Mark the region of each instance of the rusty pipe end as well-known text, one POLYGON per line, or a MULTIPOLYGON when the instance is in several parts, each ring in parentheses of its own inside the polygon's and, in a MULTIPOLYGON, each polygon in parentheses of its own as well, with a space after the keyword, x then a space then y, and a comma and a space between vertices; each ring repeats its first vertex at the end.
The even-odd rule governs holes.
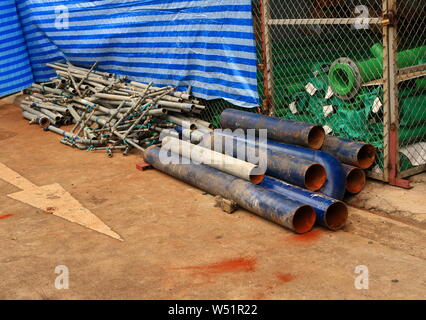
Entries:
POLYGON ((375 161, 376 155, 376 151, 375 147, 370 144, 364 144, 359 150, 357 154, 357 156, 358 164, 361 169, 367 169, 371 167, 375 161))
POLYGON ((348 211, 347 207, 343 202, 337 201, 328 207, 325 213, 325 223, 327 227, 331 230, 335 231, 340 229, 344 227, 347 221, 348 215, 348 211))
POLYGON ((366 184, 366 175, 363 169, 353 167, 347 174, 346 177, 346 189, 349 193, 353 194, 357 194, 361 192, 364 188, 366 184))
POLYGON ((308 145, 310 148, 318 150, 322 147, 325 140, 325 133, 324 129, 320 126, 313 126, 309 132, 308 135, 308 145))
POLYGON ((292 222, 293 223, 293 227, 295 232, 300 234, 308 232, 312 229, 314 225, 316 220, 316 216, 315 211, 311 206, 307 205, 303 205, 298 208, 294 214, 292 222))
POLYGON ((317 191, 322 188, 322 187, 325 183, 327 179, 327 176, 325 168, 320 164, 311 164, 305 173, 304 182, 306 189, 310 190, 311 191, 317 191))
POLYGON ((258 175, 251 174, 250 177, 250 181, 254 184, 260 184, 263 180, 265 177, 265 175, 264 174, 258 175))

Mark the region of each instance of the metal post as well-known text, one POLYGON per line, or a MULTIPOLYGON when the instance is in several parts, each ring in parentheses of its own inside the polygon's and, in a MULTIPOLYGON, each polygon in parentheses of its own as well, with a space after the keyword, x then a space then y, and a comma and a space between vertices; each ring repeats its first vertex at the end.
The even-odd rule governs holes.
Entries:
MULTIPOLYGON (((389 107, 388 105, 390 125, 388 127, 389 132, 388 157, 388 173, 389 183, 392 185, 407 188, 412 188, 409 180, 404 180, 399 177, 399 159, 399 110, 398 87, 397 75, 398 71, 397 62, 397 26, 390 20, 386 27, 389 44, 388 47, 388 74, 384 73, 385 77, 385 87, 389 90, 384 90, 385 96, 387 92, 389 96, 389 107)), ((397 9, 396 0, 388 0, 387 13, 392 11, 395 15, 397 9)))
MULTIPOLYGON (((384 132, 383 151, 383 180, 387 182, 389 181, 389 151, 390 153, 389 146, 390 119, 389 116, 390 112, 389 85, 390 87, 389 78, 389 61, 388 57, 389 53, 389 36, 388 27, 383 23, 383 103, 384 107, 383 118, 383 128, 384 132)), ((383 13, 388 12, 388 0, 383 0, 383 13)))
POLYGON ((270 7, 269 0, 260 0, 261 20, 261 34, 262 50, 262 54, 264 77, 264 92, 263 111, 265 114, 272 115, 274 110, 271 108, 273 92, 272 73, 271 74, 272 66, 272 59, 270 30, 269 26, 270 14, 270 7))

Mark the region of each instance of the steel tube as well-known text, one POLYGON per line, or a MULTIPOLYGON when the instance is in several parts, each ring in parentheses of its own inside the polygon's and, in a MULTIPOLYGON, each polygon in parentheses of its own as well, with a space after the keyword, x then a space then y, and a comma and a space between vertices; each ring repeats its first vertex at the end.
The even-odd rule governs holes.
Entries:
POLYGON ((353 194, 357 194, 361 192, 364 188, 366 184, 366 175, 364 171, 365 170, 360 169, 360 168, 344 164, 342 165, 346 176, 346 189, 349 193, 353 194))
POLYGON ((26 106, 21 104, 20 107, 23 110, 38 116, 41 118, 43 117, 47 117, 48 118, 50 122, 54 123, 55 121, 55 119, 52 119, 45 114, 41 112, 31 108, 32 107, 26 106))
POLYGON ((342 202, 318 193, 311 192, 276 179, 266 176, 260 185, 261 186, 267 189, 284 195, 289 198, 311 206, 315 209, 317 218, 316 223, 333 230, 341 229, 346 223, 348 216, 348 210, 346 205, 342 202))
POLYGON ((373 164, 375 160, 376 154, 376 150, 372 145, 347 139, 343 139, 338 137, 327 135, 325 139, 324 144, 321 150, 331 154, 340 160, 341 162, 358 167, 362 169, 366 169, 370 168, 373 164))
POLYGON ((52 125, 49 125, 47 129, 53 132, 68 138, 73 139, 76 141, 74 142, 91 145, 96 145, 100 146, 105 144, 105 142, 104 141, 96 140, 85 139, 75 135, 76 134, 71 133, 56 127, 52 125))
POLYGON ((217 152, 211 150, 191 143, 186 141, 180 140, 170 136, 169 136, 162 139, 162 148, 169 150, 174 153, 190 159, 194 162, 203 164, 229 174, 251 182, 258 185, 264 178, 264 174, 261 174, 257 165, 217 152))
POLYGON ((47 109, 39 107, 40 111, 41 112, 43 113, 50 118, 55 120, 55 122, 59 122, 61 119, 62 118, 61 115, 59 115, 47 109))
POLYGON ((266 129, 268 138, 278 141, 309 147, 313 149, 320 149, 324 141, 325 134, 324 129, 320 126, 271 117, 249 112, 240 111, 235 109, 225 109, 221 115, 220 121, 223 128, 236 129, 266 129))
POLYGON ((220 195, 226 199, 234 201, 241 207, 266 219, 293 230, 298 233, 305 233, 311 230, 315 222, 315 212, 312 207, 290 199, 280 194, 273 192, 244 180, 227 174, 203 165, 185 164, 165 164, 160 161, 160 148, 156 147, 151 147, 144 151, 144 160, 155 168, 165 173, 213 195, 220 195))
POLYGON ((27 111, 24 111, 22 114, 25 119, 30 120, 30 123, 37 122, 41 127, 46 128, 50 125, 50 120, 46 117, 41 117, 37 115, 31 113, 27 111))
POLYGON ((275 141, 269 140, 265 143, 260 143, 259 140, 254 141, 243 135, 239 135, 222 133, 220 134, 215 131, 214 136, 219 136, 218 138, 223 139, 221 136, 227 136, 231 139, 235 139, 241 143, 245 143, 247 145, 252 145, 261 150, 267 150, 281 153, 298 158, 318 163, 324 167, 326 171, 327 179, 323 187, 318 191, 334 199, 342 200, 345 194, 346 184, 346 178, 340 161, 330 154, 316 150, 290 145, 275 141))
POLYGON ((266 174, 312 191, 317 191, 322 188, 326 181, 327 177, 325 168, 317 162, 295 157, 281 151, 269 150, 265 149, 261 151, 256 147, 249 143, 241 143, 242 141, 237 139, 233 139, 230 135, 215 133, 211 133, 204 136, 200 144, 211 149, 219 146, 223 152, 227 152, 227 146, 232 145, 233 157, 239 157, 244 156, 246 161, 259 160, 262 156, 267 167, 266 174), (251 159, 250 155, 258 155, 251 159))
POLYGON ((197 129, 197 127, 195 123, 190 121, 189 119, 185 118, 178 117, 173 115, 167 115, 165 118, 165 119, 174 123, 179 126, 189 129, 193 130, 197 129))

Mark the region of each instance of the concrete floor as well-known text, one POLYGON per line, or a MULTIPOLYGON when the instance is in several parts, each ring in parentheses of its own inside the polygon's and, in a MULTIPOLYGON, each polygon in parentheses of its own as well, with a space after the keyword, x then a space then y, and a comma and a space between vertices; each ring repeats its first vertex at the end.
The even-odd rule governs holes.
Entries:
POLYGON ((426 299, 426 234, 423 223, 425 182, 420 177, 413 190, 405 191, 372 181, 364 193, 349 200, 352 205, 375 212, 350 207, 350 223, 344 230, 334 233, 318 227, 306 235, 296 235, 243 210, 230 215, 214 207, 213 197, 154 170, 142 172, 135 170, 135 163, 141 160, 138 153, 125 157, 117 153, 111 160, 102 153, 89 153, 67 147, 59 143, 59 137, 21 119, 20 109, 4 100, 0 107, 0 162, 39 186, 58 183, 122 237, 122 242, 10 198, 9 194, 20 190, 14 186, 0 179, 0 270, 0 299, 373 299, 426 299), (58 264, 69 267, 69 290, 55 289, 55 268, 58 264), (355 288, 355 268, 360 265, 368 266, 369 273, 369 289, 359 290, 355 288))

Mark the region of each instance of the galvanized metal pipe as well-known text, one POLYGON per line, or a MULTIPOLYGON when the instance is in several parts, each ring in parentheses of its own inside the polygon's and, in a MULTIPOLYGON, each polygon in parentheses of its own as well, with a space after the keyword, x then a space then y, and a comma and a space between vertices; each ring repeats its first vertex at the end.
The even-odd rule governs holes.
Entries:
POLYGON ((267 133, 268 139, 272 139, 277 141, 304 146, 314 149, 320 149, 324 141, 325 135, 324 129, 320 126, 299 122, 266 116, 259 114, 232 109, 225 109, 221 115, 220 121, 223 128, 236 129, 266 129, 267 133))
POLYGON ((33 114, 36 115, 41 118, 46 117, 48 118, 51 123, 55 123, 55 119, 53 119, 49 117, 45 114, 41 112, 24 105, 21 104, 20 107, 23 110, 33 114))
POLYGON ((181 127, 193 130, 197 129, 197 127, 195 123, 186 118, 182 118, 175 115, 168 114, 165 118, 167 120, 172 122, 181 127))
POLYGON ((160 148, 156 147, 149 147, 143 154, 144 160, 155 168, 165 173, 213 195, 219 195, 226 199, 234 201, 241 207, 262 217, 268 220, 290 229, 298 233, 305 233, 311 230, 315 222, 316 217, 314 209, 312 207, 290 199, 280 194, 273 192, 254 184, 203 165, 185 164, 165 164, 160 161, 160 148))
POLYGON ((49 125, 47 128, 48 130, 63 136, 71 139, 78 143, 90 145, 102 145, 106 142, 99 140, 97 140, 85 139, 70 132, 63 130, 52 125, 49 125))
POLYGON ((25 119, 30 120, 30 124, 33 123, 38 123, 41 127, 46 128, 50 125, 50 120, 46 117, 41 117, 39 116, 26 111, 25 110, 22 114, 25 119))

